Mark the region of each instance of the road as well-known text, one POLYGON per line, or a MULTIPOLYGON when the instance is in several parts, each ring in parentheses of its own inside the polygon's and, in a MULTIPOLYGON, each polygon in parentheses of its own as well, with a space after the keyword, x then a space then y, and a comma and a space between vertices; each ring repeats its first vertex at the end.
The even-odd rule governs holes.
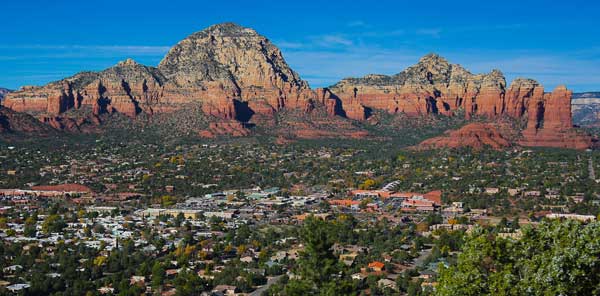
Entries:
POLYGON ((425 260, 431 253, 433 248, 429 248, 429 249, 422 250, 417 258, 415 258, 414 263, 414 268, 422 266, 425 260))
POLYGON ((270 278, 268 278, 267 282, 265 285, 258 288, 254 291, 249 294, 249 296, 261 296, 263 292, 267 290, 270 286, 276 283, 282 276, 283 275, 281 275, 270 278))

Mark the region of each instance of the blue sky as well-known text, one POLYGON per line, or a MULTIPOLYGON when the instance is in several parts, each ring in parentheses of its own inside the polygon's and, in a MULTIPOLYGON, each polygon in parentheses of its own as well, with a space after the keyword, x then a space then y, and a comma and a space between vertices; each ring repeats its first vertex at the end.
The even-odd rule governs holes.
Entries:
POLYGON ((434 52, 466 67, 474 73, 488 72, 494 68, 501 69, 509 81, 517 77, 530 77, 542 82, 548 90, 561 83, 576 91, 600 91, 600 4, 595 1, 382 1, 246 1, 124 1, 30 1, 23 0, 3 2, 0 23, 0 85, 14 89, 24 85, 40 85, 86 70, 102 70, 128 57, 155 67, 170 47, 188 35, 216 23, 232 21, 255 29, 279 46, 289 64, 312 86, 327 86, 344 77, 373 73, 394 74, 417 62, 420 56, 434 52))

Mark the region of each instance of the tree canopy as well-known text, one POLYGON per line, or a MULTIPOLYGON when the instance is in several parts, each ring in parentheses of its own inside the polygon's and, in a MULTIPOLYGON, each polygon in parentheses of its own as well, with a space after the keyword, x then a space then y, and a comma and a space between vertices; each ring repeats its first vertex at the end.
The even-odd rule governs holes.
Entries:
POLYGON ((448 268, 441 267, 437 295, 600 295, 600 266, 598 259, 600 255, 600 222, 585 224, 574 221, 545 221, 534 227, 523 227, 521 239, 503 238, 492 230, 477 229, 467 239, 456 265, 448 268))

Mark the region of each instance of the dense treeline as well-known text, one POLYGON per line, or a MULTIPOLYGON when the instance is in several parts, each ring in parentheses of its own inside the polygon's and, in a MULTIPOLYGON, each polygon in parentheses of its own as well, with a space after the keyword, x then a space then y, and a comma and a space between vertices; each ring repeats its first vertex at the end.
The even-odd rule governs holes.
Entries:
POLYGON ((492 230, 479 229, 467 238, 456 265, 441 269, 437 295, 600 295, 600 267, 598 260, 600 253, 600 222, 585 224, 574 221, 546 221, 534 227, 522 227, 522 237, 518 239, 503 238, 492 230))

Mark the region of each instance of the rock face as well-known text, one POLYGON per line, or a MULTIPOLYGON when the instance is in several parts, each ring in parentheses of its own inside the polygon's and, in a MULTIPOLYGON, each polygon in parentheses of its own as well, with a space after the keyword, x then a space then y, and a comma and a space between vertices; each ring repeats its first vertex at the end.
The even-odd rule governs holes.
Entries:
POLYGON ((488 76, 483 75, 475 77, 459 65, 452 65, 437 55, 432 54, 421 58, 418 63, 395 75, 390 76, 373 74, 360 78, 347 78, 330 87, 331 91, 341 99, 343 108, 350 107, 350 118, 362 120, 369 114, 368 109, 380 109, 392 113, 405 113, 411 115, 423 115, 433 113, 451 114, 452 111, 462 106, 469 85, 473 84, 473 93, 475 84, 480 87, 483 79, 488 76))
POLYGON ((371 109, 379 109, 392 113, 404 113, 410 115, 438 114, 451 115, 464 108, 465 117, 482 116, 493 119, 505 116, 517 119, 526 118, 529 123, 527 128, 523 133, 523 139, 520 143, 527 146, 545 146, 583 149, 591 146, 591 141, 588 136, 577 134, 573 128, 570 109, 571 93, 563 87, 550 94, 545 94, 542 86, 532 79, 515 79, 508 88, 503 74, 499 70, 494 70, 487 74, 474 75, 459 65, 451 64, 438 55, 430 54, 420 59, 418 63, 395 75, 368 75, 362 78, 347 78, 330 87, 331 92, 340 99, 342 107, 348 117, 357 120, 366 120, 371 109))
POLYGON ((523 133, 523 138, 519 143, 525 146, 537 146, 562 148, 583 149, 591 147, 592 142, 589 136, 580 133, 572 127, 571 102, 572 92, 567 90, 565 86, 559 86, 551 93, 547 93, 542 96, 535 96, 529 101, 527 126, 523 133))
POLYGON ((144 66, 129 59, 101 72, 83 72, 69 78, 40 87, 24 87, 19 91, 10 94, 5 98, 3 105, 16 111, 51 115, 56 116, 74 108, 78 109, 84 106, 89 106, 95 114, 118 112, 134 117, 140 112, 142 107, 146 107, 151 112, 161 95, 164 78, 157 69, 144 66))
POLYGON ((187 89, 195 93, 200 97, 207 97, 211 104, 215 105, 214 110, 228 110, 227 104, 232 103, 221 99, 236 99, 248 103, 248 108, 258 113, 269 115, 285 107, 298 108, 304 108, 310 98, 315 98, 306 82, 300 79, 299 75, 288 66, 283 57, 280 50, 267 39, 251 29, 242 27, 231 23, 226 23, 209 27, 205 30, 191 35, 174 46, 159 64, 158 68, 172 84, 176 90, 187 89))
POLYGON ((223 121, 213 122, 209 123, 209 128, 199 132, 199 136, 205 138, 213 138, 222 135, 227 135, 237 137, 246 136, 250 134, 248 130, 243 126, 243 124, 238 121, 234 120, 221 120, 223 121))
MULTIPOLYGON (((354 107, 361 106, 365 109, 380 109, 393 113, 405 113, 411 115, 440 114, 452 115, 458 108, 464 108, 467 117, 478 115, 493 117, 503 114, 509 109, 517 108, 519 98, 514 97, 510 103, 505 102, 504 98, 507 91, 505 78, 500 71, 494 70, 487 74, 474 75, 458 64, 450 64, 446 59, 434 54, 429 54, 420 59, 418 63, 395 75, 390 76, 373 74, 360 78, 347 78, 330 87, 331 91, 340 98, 345 109, 346 104, 354 107)), ((520 82, 516 80, 511 87, 518 90, 520 82)), ((361 112, 356 119, 364 119, 361 112)))
POLYGON ((23 113, 17 112, 5 107, 0 106, 0 134, 5 135, 15 133, 23 133, 41 135, 46 135, 54 131, 52 128, 42 123, 38 120, 30 115, 23 113))
POLYGON ((428 139, 419 144, 416 148, 419 149, 455 148, 464 147, 470 147, 476 150, 482 149, 487 146, 493 149, 502 149, 511 146, 511 142, 507 138, 497 127, 496 125, 487 123, 470 123, 457 130, 447 132, 441 136, 428 139))
MULTIPOLYGON (((311 111, 318 96, 286 63, 279 49, 254 30, 229 23, 212 26, 202 31, 193 34, 176 44, 161 61, 158 68, 148 67, 129 59, 101 72, 83 72, 69 78, 40 87, 26 87, 8 96, 3 104, 14 110, 37 114, 59 115, 71 109, 89 105, 95 115, 117 112, 133 117, 140 113, 167 112, 183 108, 189 103, 201 102, 204 113, 227 120, 232 119, 248 121, 254 113, 270 116, 284 108, 296 108, 311 111)), ((334 115, 337 101, 321 93, 320 100, 334 115)))
POLYGON ((47 124, 59 129, 76 130, 84 123, 79 119, 69 118, 70 110, 83 108, 91 110, 91 117, 83 120, 95 123, 100 122, 99 115, 106 113, 121 113, 135 119, 140 113, 150 114, 175 112, 199 103, 203 112, 213 118, 216 125, 203 132, 208 137, 208 132, 218 135, 227 130, 236 135, 244 135, 245 124, 236 125, 231 120, 243 123, 265 119, 276 120, 276 114, 286 110, 301 111, 307 119, 313 113, 344 117, 356 120, 367 120, 376 108, 391 113, 402 113, 414 116, 433 114, 453 115, 462 111, 467 118, 482 116, 492 119, 507 116, 517 119, 526 118, 530 123, 524 133, 523 145, 540 145, 556 140, 561 144, 547 144, 564 147, 583 147, 583 138, 573 136, 570 112, 564 103, 570 100, 570 92, 561 90, 551 95, 544 93, 543 87, 533 80, 517 79, 508 87, 503 75, 498 69, 486 74, 472 74, 460 65, 449 63, 446 59, 434 54, 425 55, 416 64, 395 75, 368 75, 362 78, 346 78, 329 88, 312 90, 286 63, 280 50, 267 39, 253 30, 230 23, 222 23, 193 34, 173 46, 156 68, 142 65, 130 59, 121 62, 101 72, 83 72, 68 78, 39 87, 26 87, 7 95, 2 104, 10 109, 35 115, 47 124))

